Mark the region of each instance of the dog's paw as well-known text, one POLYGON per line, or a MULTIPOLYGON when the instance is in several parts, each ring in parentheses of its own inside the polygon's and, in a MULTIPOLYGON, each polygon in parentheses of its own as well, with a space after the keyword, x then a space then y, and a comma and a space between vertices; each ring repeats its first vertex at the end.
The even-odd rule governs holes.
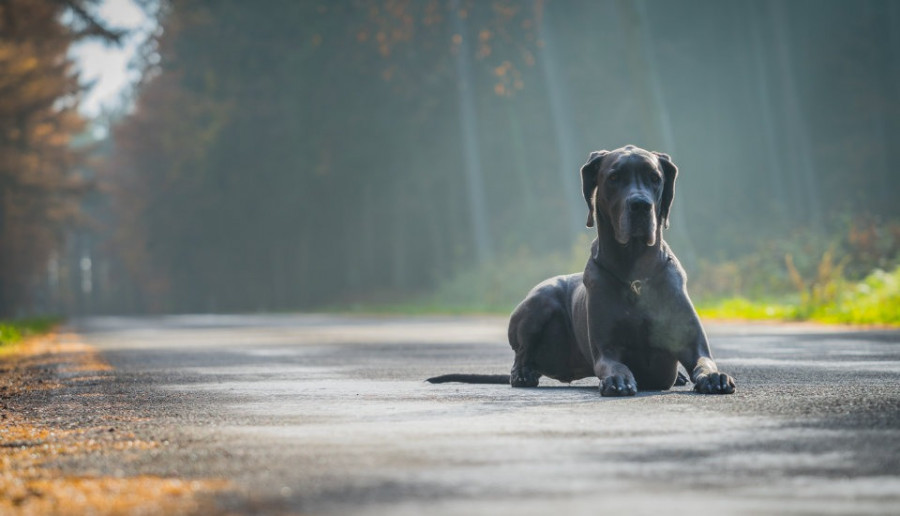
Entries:
POLYGON ((538 385, 541 374, 534 371, 530 367, 522 366, 524 367, 512 369, 510 376, 510 385, 513 387, 535 387, 538 385))
POLYGON ((699 377, 695 383, 694 388, 695 391, 702 394, 731 394, 735 392, 735 383, 733 378, 726 374, 717 372, 699 377))
POLYGON ((637 385, 633 378, 622 375, 612 375, 602 379, 600 386, 601 396, 634 396, 637 392, 637 385))

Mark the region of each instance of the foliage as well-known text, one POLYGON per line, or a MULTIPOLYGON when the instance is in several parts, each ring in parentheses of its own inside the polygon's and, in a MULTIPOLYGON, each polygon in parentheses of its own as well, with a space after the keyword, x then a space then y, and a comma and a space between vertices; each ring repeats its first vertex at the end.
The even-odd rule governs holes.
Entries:
MULTIPOLYGON (((795 260, 791 254, 784 255, 780 263, 775 258, 761 270, 738 270, 734 262, 718 266, 717 271, 730 271, 737 276, 742 276, 746 292, 766 291, 748 285, 745 278, 758 278, 777 269, 790 285, 780 285, 773 296, 746 297, 737 290, 715 297, 701 298, 696 307, 702 318, 714 320, 753 320, 814 321, 831 323, 900 325, 900 265, 889 273, 877 268, 859 282, 846 277, 847 264, 859 262, 858 253, 837 258, 837 246, 833 245, 823 252, 817 264, 808 259, 795 260), (797 263, 803 263, 803 273, 798 267, 797 263)), ((539 255, 526 247, 478 267, 464 270, 439 284, 433 293, 416 296, 410 300, 386 303, 364 302, 332 306, 336 310, 375 313, 481 313, 508 314, 534 285, 551 276, 581 271, 590 239, 583 234, 568 254, 554 253, 539 255)), ((759 256, 742 263, 757 264, 764 262, 759 256)), ((769 241, 764 247, 768 249, 785 247, 769 241)), ((885 249, 886 255, 896 255, 896 248, 885 249)))
POLYGON ((765 320, 807 320, 861 324, 899 324, 896 274, 900 269, 900 223, 880 221, 871 217, 860 217, 847 223, 843 232, 830 239, 819 238, 814 234, 794 234, 784 239, 761 242, 756 251, 747 253, 738 258, 714 264, 707 262, 692 276, 690 291, 697 301, 701 315, 707 318, 765 320))
POLYGON ((0 320, 0 346, 9 345, 14 344, 24 338, 47 333, 53 329, 59 322, 58 318, 44 317, 42 318, 37 318, 13 320, 0 320))
POLYGON ((539 254, 525 247, 499 256, 479 266, 466 268, 442 281, 430 292, 387 303, 368 300, 352 303, 344 303, 332 306, 333 310, 370 313, 447 314, 482 313, 509 314, 514 308, 536 284, 552 276, 581 272, 584 268, 590 241, 588 235, 581 235, 568 253, 563 252, 539 254))
POLYGON ((785 256, 785 263, 791 280, 800 296, 798 307, 798 317, 807 318, 819 307, 830 304, 835 302, 844 283, 842 272, 843 263, 835 264, 833 250, 829 249, 823 254, 815 275, 811 280, 804 280, 794 264, 793 257, 790 253, 785 256))
MULTIPOLYGON (((672 153, 681 171, 669 239, 692 274, 692 290, 701 300, 740 295, 753 299, 796 293, 785 255, 802 278, 813 278, 829 245, 842 260, 849 246, 826 235, 842 234, 841 213, 897 217, 897 180, 888 157, 900 131, 896 86, 900 73, 889 39, 897 30, 896 6, 882 1, 865 2, 865 9, 838 2, 812 11, 803 3, 764 2, 650 1, 639 4, 613 1, 524 2, 513 0, 351 0, 272 0, 264 7, 240 0, 185 0, 160 3, 159 29, 147 43, 135 107, 114 130, 103 178, 113 201, 106 218, 115 235, 112 246, 92 253, 123 273, 112 278, 128 295, 110 296, 103 311, 166 312, 311 309, 334 304, 392 302, 419 294, 441 304, 500 307, 514 303, 539 277, 570 269, 545 256, 571 245, 584 219, 577 168, 591 150, 631 143, 672 153), (508 281, 509 265, 520 271, 521 283, 508 281)), ((863 223, 847 242, 861 251, 858 259, 834 263, 853 281, 891 257, 881 226, 863 223)))
POLYGON ((427 297, 426 305, 448 307, 471 307, 477 311, 509 313, 536 284, 552 276, 580 272, 584 270, 590 239, 583 235, 572 247, 569 253, 552 253, 536 256, 533 250, 522 248, 477 267, 466 270, 439 284, 433 294, 427 297))
POLYGON ((834 286, 842 277, 852 282, 859 281, 874 269, 890 269, 900 263, 900 222, 880 220, 870 216, 858 216, 848 221, 836 223, 837 227, 828 238, 807 229, 800 229, 779 238, 755 239, 755 245, 734 256, 719 256, 714 259, 701 259, 697 267, 690 271, 690 293, 700 303, 734 297, 761 299, 797 295, 817 305, 821 304, 812 297, 834 297, 834 286))
POLYGON ((71 44, 82 37, 95 35, 112 41, 120 36, 95 21, 84 9, 87 0, 9 0, 0 3, 0 315, 14 314, 29 303, 36 290, 34 286, 46 273, 51 257, 63 247, 62 230, 79 217, 78 202, 90 186, 79 167, 82 163, 83 153, 73 147, 73 138, 83 130, 84 124, 76 111, 80 84, 67 53, 71 44), (60 21, 66 12, 73 15, 70 25, 60 21))
POLYGON ((891 272, 876 269, 862 281, 854 283, 839 277, 833 278, 817 287, 830 291, 828 296, 794 297, 788 296, 774 300, 750 300, 740 297, 730 298, 704 303, 697 307, 701 317, 709 319, 774 320, 800 321, 805 320, 827 323, 837 323, 871 325, 900 325, 900 266, 891 272))
MULTIPOLYGON (((107 163, 105 179, 114 195, 117 257, 141 301, 129 309, 141 311, 191 311, 304 308, 381 293, 421 291, 472 261, 471 222, 455 125, 457 90, 453 73, 458 47, 447 2, 358 2, 276 1, 264 9, 248 2, 195 0, 169 3, 161 22, 163 28, 150 44, 155 58, 148 60, 135 111, 114 130, 115 153, 107 163)), ((516 1, 464 3, 469 34, 479 43, 471 47, 481 90, 503 103, 521 86, 521 67, 533 66, 534 28, 531 8, 516 1)), ((511 221, 514 215, 494 211, 497 220, 511 221)))
POLYGON ((811 319, 823 322, 862 324, 881 324, 900 325, 900 266, 891 272, 877 269, 859 283, 846 285, 840 289, 834 299, 816 308, 810 315, 811 319))

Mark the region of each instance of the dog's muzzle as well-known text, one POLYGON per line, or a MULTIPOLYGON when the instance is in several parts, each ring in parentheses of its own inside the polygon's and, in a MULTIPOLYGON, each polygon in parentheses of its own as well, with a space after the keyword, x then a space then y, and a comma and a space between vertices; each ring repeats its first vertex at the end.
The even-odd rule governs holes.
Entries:
POLYGON ((644 196, 633 196, 626 201, 623 211, 620 217, 616 236, 619 243, 626 245, 633 239, 643 239, 648 246, 655 245, 657 224, 653 202, 644 196))

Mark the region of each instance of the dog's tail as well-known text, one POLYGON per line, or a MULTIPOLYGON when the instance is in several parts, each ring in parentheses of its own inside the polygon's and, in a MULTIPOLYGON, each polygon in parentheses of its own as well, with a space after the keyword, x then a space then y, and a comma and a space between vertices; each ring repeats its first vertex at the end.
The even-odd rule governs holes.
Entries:
POLYGON ((480 384, 510 384, 510 375, 506 375, 500 374, 496 375, 482 374, 447 374, 430 378, 425 381, 435 384, 438 383, 449 383, 453 382, 457 383, 480 384))
MULTIPOLYGON (((447 374, 426 379, 426 381, 433 384, 442 383, 456 383, 479 384, 510 384, 510 375, 506 375, 500 374, 496 375, 482 374, 460 374, 447 374)), ((684 386, 690 381, 686 375, 679 370, 674 386, 684 386)))

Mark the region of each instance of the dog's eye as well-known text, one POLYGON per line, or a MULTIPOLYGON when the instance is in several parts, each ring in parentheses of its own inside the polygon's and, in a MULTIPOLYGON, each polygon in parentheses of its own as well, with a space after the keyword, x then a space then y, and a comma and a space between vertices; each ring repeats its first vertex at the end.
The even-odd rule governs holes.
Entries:
POLYGON ((612 173, 607 177, 607 181, 611 183, 615 183, 619 181, 620 177, 621 176, 617 173, 612 173))
POLYGON ((662 180, 661 176, 657 175, 658 174, 654 174, 652 175, 651 176, 651 180, 653 184, 659 184, 662 180))

